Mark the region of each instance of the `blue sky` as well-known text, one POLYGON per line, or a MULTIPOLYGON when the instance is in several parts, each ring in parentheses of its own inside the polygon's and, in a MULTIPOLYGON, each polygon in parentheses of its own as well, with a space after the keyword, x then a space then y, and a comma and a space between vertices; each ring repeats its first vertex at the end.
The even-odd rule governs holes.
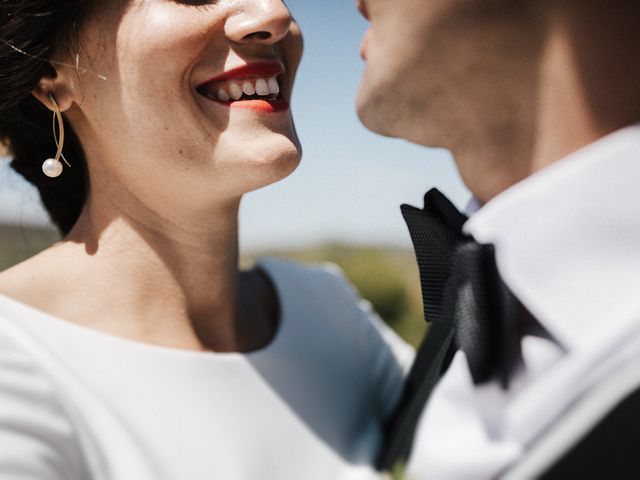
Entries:
MULTIPOLYGON (((425 191, 435 185, 448 195, 462 208, 470 197, 459 179, 448 152, 416 146, 403 141, 375 136, 360 125, 355 112, 354 101, 363 64, 358 53, 359 42, 367 25, 355 10, 355 0, 289 0, 287 4, 302 27, 305 38, 305 55, 299 73, 293 100, 293 110, 304 151, 303 163, 295 173, 282 182, 247 195, 243 202, 241 213, 241 247, 245 252, 263 249, 300 247, 325 241, 409 246, 410 242, 398 206, 404 202, 420 205, 425 191)), ((38 202, 30 190, 7 171, 6 162, 0 162, 0 220, 9 218, 21 222, 42 222, 43 215, 38 213, 38 202)))

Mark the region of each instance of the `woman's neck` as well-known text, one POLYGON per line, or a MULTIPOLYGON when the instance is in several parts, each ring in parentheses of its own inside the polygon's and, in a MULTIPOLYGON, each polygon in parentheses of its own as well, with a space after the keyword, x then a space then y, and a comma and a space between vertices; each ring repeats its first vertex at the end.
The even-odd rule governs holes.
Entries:
POLYGON ((59 317, 113 334, 137 340, 171 347, 195 350, 248 351, 264 345, 273 335, 273 320, 263 307, 269 292, 253 275, 238 273, 238 231, 237 218, 239 201, 230 202, 202 218, 184 218, 182 222, 162 221, 158 215, 137 216, 131 209, 125 210, 112 203, 91 197, 72 232, 62 241, 17 269, 18 276, 32 279, 28 291, 15 292, 18 299, 59 317), (249 284, 252 295, 240 294, 249 284))
POLYGON ((130 317, 126 320, 127 328, 139 328, 141 333, 166 338, 187 348, 212 348, 218 350, 233 349, 237 330, 239 273, 238 268, 238 229, 237 220, 239 201, 231 202, 208 214, 206 218, 183 217, 179 224, 175 220, 128 205, 126 209, 114 204, 93 198, 87 204, 79 221, 67 239, 65 247, 73 249, 83 247, 87 253, 85 259, 92 267, 86 271, 92 272, 91 291, 99 291, 107 303, 103 310, 108 311, 108 305, 118 305, 121 317, 130 317), (199 332, 209 323, 216 326, 206 330, 209 338, 199 339, 199 332))

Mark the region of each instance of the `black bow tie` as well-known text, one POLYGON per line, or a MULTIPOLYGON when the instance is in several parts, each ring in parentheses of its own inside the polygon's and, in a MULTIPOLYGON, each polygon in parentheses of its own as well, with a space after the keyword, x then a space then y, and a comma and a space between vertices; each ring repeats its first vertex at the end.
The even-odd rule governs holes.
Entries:
POLYGON ((406 460, 410 452, 416 425, 432 390, 458 348, 465 353, 474 384, 480 384, 498 375, 505 389, 518 352, 517 327, 520 304, 501 280, 496 267, 493 245, 480 244, 461 230, 468 217, 458 211, 453 204, 435 188, 426 193, 423 210, 405 204, 401 208, 413 241, 419 268, 425 318, 430 325, 428 333, 418 352, 405 386, 400 402, 387 428, 387 433, 378 464, 381 469, 390 470, 399 462, 406 460))
POLYGON ((506 389, 511 371, 517 355, 517 323, 520 305, 501 279, 496 266, 494 248, 491 244, 481 244, 461 231, 467 217, 458 211, 453 204, 436 189, 432 189, 425 196, 424 210, 403 204, 402 212, 409 229, 416 252, 422 289, 425 319, 432 324, 443 323, 451 325, 456 346, 465 353, 474 384, 484 383, 497 374, 506 389))

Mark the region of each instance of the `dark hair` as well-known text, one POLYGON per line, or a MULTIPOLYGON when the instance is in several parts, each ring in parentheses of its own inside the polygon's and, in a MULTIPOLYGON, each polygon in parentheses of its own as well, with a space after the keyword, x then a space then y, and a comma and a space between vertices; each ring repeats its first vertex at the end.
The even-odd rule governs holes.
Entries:
POLYGON ((57 148, 52 133, 52 112, 39 102, 31 93, 43 75, 55 77, 56 71, 50 61, 54 55, 72 51, 79 44, 79 30, 92 10, 95 0, 0 0, 0 140, 8 149, 13 158, 11 167, 38 188, 43 203, 52 221, 63 235, 67 234, 76 222, 86 201, 88 189, 88 177, 85 157, 79 140, 66 120, 64 154, 72 167, 66 168, 61 176, 53 179, 45 176, 40 168, 44 160, 53 156, 57 148))

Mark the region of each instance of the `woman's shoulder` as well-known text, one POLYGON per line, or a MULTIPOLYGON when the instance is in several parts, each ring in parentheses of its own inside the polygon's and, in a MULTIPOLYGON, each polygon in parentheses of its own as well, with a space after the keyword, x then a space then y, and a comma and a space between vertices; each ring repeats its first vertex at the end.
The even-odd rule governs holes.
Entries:
POLYGON ((334 263, 326 262, 305 263, 273 257, 264 257, 257 261, 258 268, 262 268, 271 277, 274 282, 290 288, 295 287, 306 290, 313 286, 315 292, 319 295, 325 294, 325 289, 333 290, 342 290, 353 296, 355 292, 342 269, 334 263))
POLYGON ((0 272, 0 294, 30 305, 39 306, 45 303, 47 297, 51 296, 51 290, 61 284, 60 274, 63 270, 60 263, 51 261, 56 257, 49 254, 51 247, 7 269, 0 272))
POLYGON ((329 311, 335 314, 341 312, 340 321, 344 320, 346 314, 358 312, 377 317, 370 303, 361 297, 357 289, 350 281, 342 268, 332 262, 310 263, 302 263, 270 257, 258 260, 257 267, 263 270, 271 280, 281 301, 288 306, 306 307, 308 315, 321 312, 326 315, 329 311))
MULTIPOLYGON (((73 426, 60 399, 54 383, 31 350, 28 337, 19 329, 15 320, 0 311, 0 446, 0 471, 4 472, 19 471, 29 471, 33 478, 79 478, 77 473, 83 471, 83 463, 73 426)), ((0 296, 0 302, 5 301, 0 296)))
POLYGON ((312 338, 315 344, 328 344, 333 354, 357 363, 358 371, 370 378, 372 391, 376 393, 376 397, 383 415, 388 416, 399 397, 406 376, 415 355, 413 348, 393 331, 377 314, 371 303, 363 298, 339 266, 331 263, 322 263, 309 265, 269 258, 258 262, 273 278, 286 309, 293 313, 300 324, 295 329, 304 333, 299 338, 312 338))
MULTIPOLYGON (((50 397, 53 391, 51 389, 45 373, 29 350, 27 336, 18 328, 18 319, 0 311, 0 397, 4 397, 5 392, 9 391, 25 400, 30 399, 50 397)), ((6 297, 0 296, 0 305, 7 301, 6 297)))
POLYGON ((28 319, 25 315, 24 307, 20 302, 0 293, 0 402, 2 402, 7 392, 11 392, 12 395, 33 404, 37 403, 44 404, 46 400, 55 398, 53 384, 45 366, 48 362, 47 352, 27 325, 28 319))
POLYGON ((414 355, 414 349, 396 334, 379 316, 370 302, 363 298, 342 269, 336 264, 328 262, 307 264, 272 258, 259 260, 258 266, 264 268, 274 282, 280 298, 288 309, 303 313, 316 328, 321 325, 323 329, 330 329, 350 342, 350 346, 364 351, 368 356, 373 351, 387 350, 405 366, 410 364, 414 355))
POLYGON ((343 271, 338 265, 329 262, 313 263, 304 263, 270 257, 260 259, 257 263, 257 267, 263 270, 271 280, 283 307, 296 310, 305 308, 309 316, 322 315, 327 321, 337 318, 342 320, 347 316, 368 305, 360 296, 343 271))

